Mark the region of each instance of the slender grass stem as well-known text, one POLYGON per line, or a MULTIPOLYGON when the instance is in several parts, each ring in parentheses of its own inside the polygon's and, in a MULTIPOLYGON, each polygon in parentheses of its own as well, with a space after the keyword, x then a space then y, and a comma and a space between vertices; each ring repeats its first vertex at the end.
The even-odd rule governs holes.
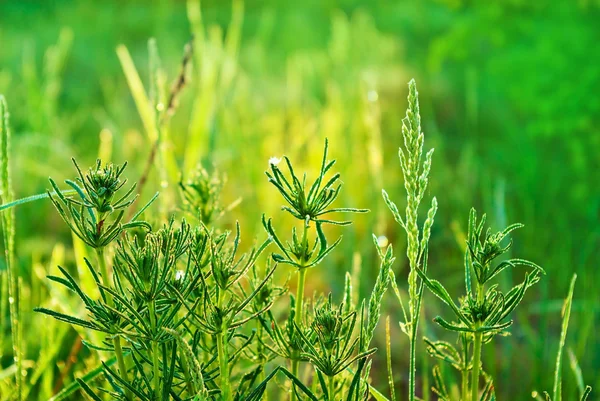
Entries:
POLYGON ((391 346, 392 340, 391 342, 390 323, 390 319, 389 314, 386 318, 386 363, 388 374, 388 381, 390 392, 390 401, 396 401, 396 397, 395 390, 393 373, 391 355, 391 346))
POLYGON ((473 365, 472 371, 471 390, 471 401, 477 401, 478 393, 478 389, 480 369, 481 351, 482 345, 483 333, 475 333, 474 336, 475 337, 474 342, 473 365))
MULTIPOLYGON (((410 349, 409 372, 409 401, 415 401, 416 397, 415 393, 416 389, 416 353, 417 339, 418 327, 421 311, 421 305, 423 292, 422 287, 417 290, 414 311, 411 311, 411 322, 410 349)), ((416 289, 417 284, 413 283, 416 289)))
POLYGON ((417 326, 415 321, 413 317, 413 324, 411 328, 410 342, 409 371, 409 401, 415 401, 416 374, 416 344, 417 326))

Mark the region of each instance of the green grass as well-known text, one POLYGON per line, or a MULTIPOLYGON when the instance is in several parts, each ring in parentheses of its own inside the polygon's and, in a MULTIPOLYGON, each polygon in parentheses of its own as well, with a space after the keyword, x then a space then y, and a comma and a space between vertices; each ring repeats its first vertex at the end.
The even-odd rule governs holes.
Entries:
MULTIPOLYGON (((559 316, 561 301, 573 272, 579 275, 565 348, 572 350, 583 380, 565 374, 563 399, 579 398, 582 382, 597 386, 598 342, 595 332, 599 311, 593 283, 597 280, 598 208, 600 197, 597 187, 598 144, 596 92, 600 86, 593 49, 597 9, 592 5, 452 5, 442 2, 408 3, 310 3, 293 7, 273 3, 236 5, 234 15, 230 6, 203 1, 201 19, 193 3, 165 2, 155 7, 135 2, 118 8, 113 2, 91 6, 82 2, 20 5, 13 1, 0 5, 3 17, 0 86, 10 105, 12 131, 11 172, 16 200, 49 190, 48 175, 60 182, 73 176, 65 166, 72 156, 88 166, 99 156, 122 164, 127 159, 130 181, 140 181, 156 148, 139 206, 158 191, 162 192, 152 210, 164 220, 179 202, 178 183, 194 176, 191 168, 201 160, 211 176, 214 164, 227 178, 221 194, 223 210, 241 198, 241 204, 221 217, 217 224, 232 230, 239 219, 243 245, 265 236, 260 215, 279 216, 280 203, 263 174, 271 157, 289 156, 298 170, 317 177, 325 136, 345 182, 338 203, 372 209, 370 214, 353 217, 354 225, 346 229, 326 228, 324 233, 336 239, 343 231, 344 239, 318 270, 309 271, 304 293, 333 291, 335 300, 342 299, 344 271, 360 271, 353 284, 356 299, 367 297, 374 285, 378 264, 370 234, 384 235, 395 246, 397 256, 404 252, 404 231, 395 224, 379 194, 382 187, 396 201, 404 198, 402 173, 396 159, 406 94, 405 82, 415 75, 421 91, 421 113, 427 148, 436 147, 426 198, 436 195, 441 201, 430 239, 428 264, 432 277, 441 278, 452 295, 463 283, 462 254, 467 234, 466 217, 471 206, 487 211, 489 223, 495 230, 517 220, 527 225, 516 234, 512 253, 540 263, 549 274, 529 294, 514 316, 513 336, 483 347, 483 367, 504 382, 496 390, 499 399, 527 399, 533 389, 553 389, 554 379, 546 367, 554 365, 561 331, 559 316), (167 103, 182 69, 186 78, 173 116, 156 107, 167 103), (183 63, 191 31, 195 33, 191 64, 183 63)), ((84 373, 98 368, 98 354, 85 346, 74 363, 64 363, 91 332, 64 327, 30 312, 40 304, 83 317, 84 312, 71 293, 51 287, 43 277, 58 274, 58 263, 81 280, 86 290, 95 288, 82 257, 91 251, 72 237, 46 199, 21 205, 14 209, 16 226, 14 259, 2 266, 2 368, 11 378, 13 343, 9 316, 19 314, 24 337, 24 387, 40 399, 48 399, 62 382, 65 386, 84 373), (23 290, 20 307, 8 303, 8 289, 16 293, 20 276, 23 290), (32 329, 43 324, 51 334, 41 341, 32 329)), ((410 345, 392 323, 392 355, 397 395, 407 395, 408 359, 400 357, 410 345)), ((379 350, 370 369, 378 389, 386 389, 384 329, 380 325, 373 340, 379 350)), ((394 268, 402 298, 410 299, 401 278, 408 276, 409 263, 400 257, 394 268)), ((438 302, 424 291, 425 321, 445 312, 438 302)), ((430 324, 418 331, 426 337, 453 341, 430 324)), ((273 221, 276 232, 287 233, 293 218, 281 216, 273 221)), ((424 376, 425 345, 417 344, 417 375, 424 376)), ((400 322, 404 317, 384 297, 383 313, 400 322)), ((523 276, 516 271, 498 280, 502 287, 519 280, 523 276)), ((281 268, 274 279, 283 280, 292 272, 281 268)))

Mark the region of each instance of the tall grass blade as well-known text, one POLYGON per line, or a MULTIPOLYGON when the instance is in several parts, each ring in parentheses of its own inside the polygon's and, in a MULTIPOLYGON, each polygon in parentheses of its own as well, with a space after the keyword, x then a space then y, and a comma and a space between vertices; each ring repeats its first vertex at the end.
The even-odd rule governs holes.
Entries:
POLYGON ((563 319, 559 347, 557 355, 556 365, 554 377, 553 395, 552 397, 553 401, 562 401, 562 395, 561 391, 562 385, 562 361, 563 351, 565 344, 571 310, 574 288, 577 276, 578 275, 574 274, 570 284, 569 291, 562 310, 563 319))
POLYGON ((127 48, 123 45, 119 45, 116 50, 120 62, 139 114, 148 137, 151 143, 154 143, 158 138, 158 133, 156 132, 155 117, 151 109, 151 104, 135 65, 127 48))
POLYGON ((390 323, 390 319, 388 315, 386 318, 386 361, 388 376, 388 382, 390 390, 390 401, 396 401, 395 389, 393 373, 391 357, 391 342, 390 323))
POLYGON ((581 398, 584 396, 585 390, 585 386, 582 373, 581 367, 580 367, 576 356, 572 349, 569 347, 567 350, 570 366, 576 381, 578 391, 581 398))
MULTIPOLYGON (((22 370, 21 332, 20 325, 21 323, 19 302, 20 298, 18 274, 18 270, 15 264, 15 248, 14 244, 15 232, 15 218, 14 209, 3 211, 0 217, 3 235, 8 278, 8 299, 9 305, 13 347, 13 357, 17 370, 15 384, 16 400, 22 401, 22 383, 23 379, 22 370)), ((14 197, 12 187, 9 160, 10 144, 9 115, 7 105, 4 97, 0 94, 0 204, 11 203, 14 197)))

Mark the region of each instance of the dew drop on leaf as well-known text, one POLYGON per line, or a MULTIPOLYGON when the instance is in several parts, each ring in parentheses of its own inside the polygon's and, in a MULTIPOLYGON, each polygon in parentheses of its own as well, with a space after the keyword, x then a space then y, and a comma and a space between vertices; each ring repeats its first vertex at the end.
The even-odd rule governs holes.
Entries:
POLYGON ((386 247, 388 245, 389 241, 387 237, 383 235, 382 235, 377 238, 377 240, 378 246, 382 248, 386 247))

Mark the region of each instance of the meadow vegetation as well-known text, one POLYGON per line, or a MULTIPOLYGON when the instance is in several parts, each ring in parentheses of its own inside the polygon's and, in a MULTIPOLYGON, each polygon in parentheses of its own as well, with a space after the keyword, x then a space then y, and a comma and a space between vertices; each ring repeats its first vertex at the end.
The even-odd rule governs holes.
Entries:
MULTIPOLYGON (((577 109, 571 105, 600 83, 592 68, 580 67, 587 89, 566 79, 552 96, 542 99, 546 82, 533 59, 547 57, 546 78, 550 80, 577 61, 591 39, 586 5, 548 7, 428 4, 434 15, 426 18, 419 7, 400 2, 394 10, 407 27, 430 18, 431 25, 462 21, 442 34, 394 31, 385 6, 336 7, 262 8, 236 1, 227 7, 192 1, 155 6, 124 6, 111 34, 103 35, 97 46, 85 47, 78 38, 88 27, 61 28, 56 44, 46 44, 42 63, 31 42, 22 49, 19 72, 10 62, 18 46, 0 49, 6 65, 0 73, 0 157, 0 204, 4 256, 0 278, 0 400, 349 400, 545 400, 591 400, 598 385, 598 298, 595 291, 600 195, 597 186, 599 136, 593 123, 599 106, 593 95, 577 109), (541 27, 554 39, 539 42, 531 59, 508 30, 500 45, 494 20, 516 27, 541 27), (95 59, 107 72, 88 77, 81 56, 108 46, 112 60, 95 59), (544 24, 561 16, 566 31, 576 33, 582 45, 556 52, 562 34, 544 24), (138 18, 157 23, 151 32, 118 24, 138 18), (474 35, 500 51, 483 62, 474 35), (286 22, 313 33, 294 42, 286 22), (513 76, 508 61, 520 59, 525 77, 513 76), (295 20, 294 15, 316 16, 314 21, 295 20), (508 75, 517 82, 498 90, 508 75), (136 34, 154 38, 127 41, 136 34), (459 43, 464 53, 448 50, 459 43), (418 49, 427 42, 427 57, 418 49)), ((82 3, 63 9, 73 18, 97 10, 98 26, 108 26, 112 2, 95 9, 82 3)), ((0 5, 0 11, 17 25, 24 9, 12 3, 0 5)), ((0 40, 15 44, 15 30, 0 27, 0 40)))

